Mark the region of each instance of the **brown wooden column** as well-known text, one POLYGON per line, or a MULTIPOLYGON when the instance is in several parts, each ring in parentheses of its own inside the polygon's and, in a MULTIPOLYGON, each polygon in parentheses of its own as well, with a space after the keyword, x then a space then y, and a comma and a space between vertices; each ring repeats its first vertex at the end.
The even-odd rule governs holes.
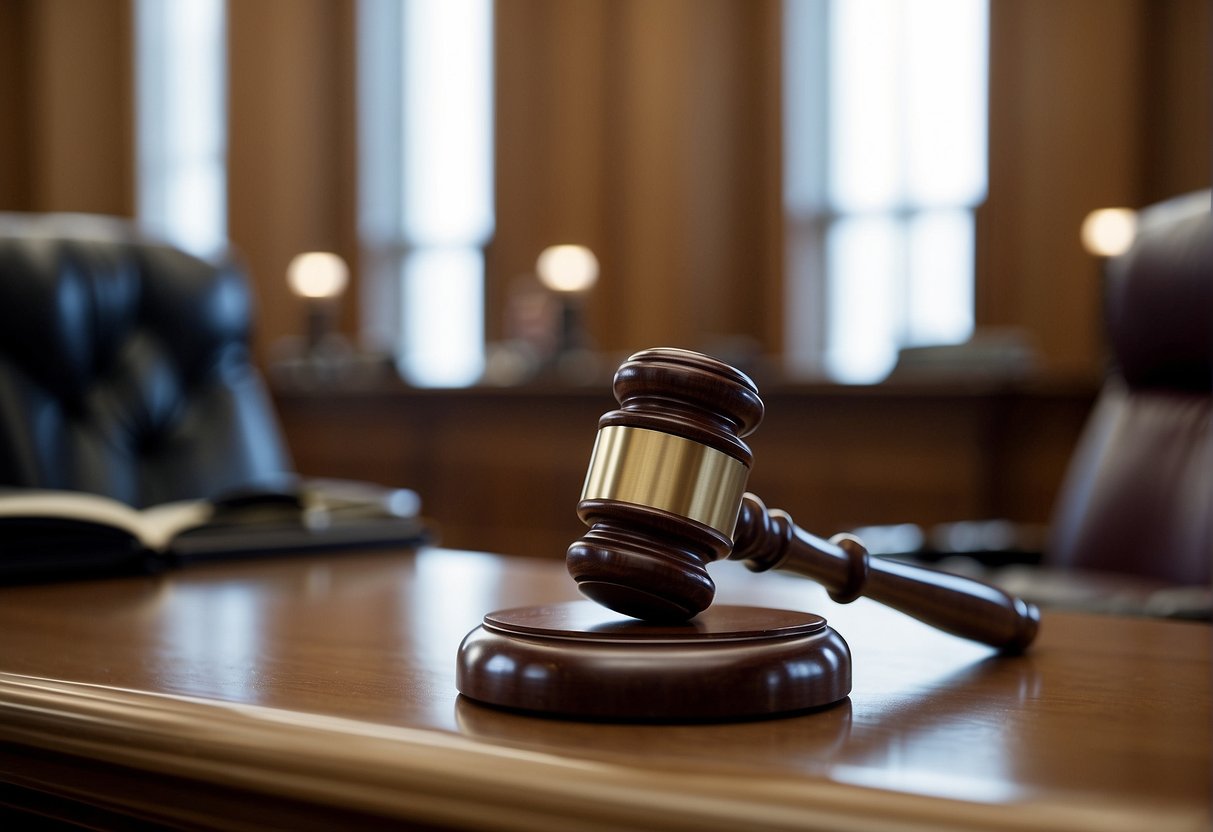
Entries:
POLYGON ((0 83, 0 121, 6 125, 0 144, 0 210, 75 211, 130 216, 134 211, 134 185, 133 24, 129 0, 40 0, 6 3, 0 15, 0 48, 6 79, 0 83))
MULTIPOLYGON (((258 304, 257 355, 265 361, 278 338, 303 333, 304 309, 285 286, 285 271, 292 257, 306 250, 333 250, 350 261, 353 280, 349 293, 357 292, 353 105, 353 2, 320 0, 263 0, 255 3, 229 2, 229 230, 231 239, 246 258, 256 289, 258 304)), ((346 302, 346 320, 352 321, 353 300, 346 302)))
POLYGON ((978 323, 1021 326, 1035 339, 1049 368, 1066 372, 1098 370, 1102 360, 1100 264, 1083 250, 1078 238, 1081 222, 1092 209, 1115 206, 1139 207, 1190 189, 1208 187, 1210 172, 1209 3, 1198 0, 995 0, 991 5, 989 200, 979 213, 978 323))
POLYGON ((602 264, 602 277, 588 304, 594 342, 603 350, 622 351, 663 343, 693 346, 722 335, 743 333, 777 350, 779 312, 770 305, 778 294, 781 228, 778 183, 778 4, 773 2, 614 2, 550 3, 537 0, 503 0, 497 4, 497 231, 489 256, 490 337, 500 329, 498 301, 511 280, 532 270, 536 255, 548 244, 579 241, 595 250, 602 264))

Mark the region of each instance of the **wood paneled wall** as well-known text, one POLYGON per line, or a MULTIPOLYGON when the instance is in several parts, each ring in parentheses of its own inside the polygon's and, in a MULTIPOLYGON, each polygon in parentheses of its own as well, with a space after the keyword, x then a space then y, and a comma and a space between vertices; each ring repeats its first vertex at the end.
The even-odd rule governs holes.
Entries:
POLYGON ((1100 298, 1101 267, 1079 244, 1079 228, 1086 214, 1096 208, 1119 206, 1138 207, 1211 184, 1213 107, 1210 3, 1205 0, 1118 2, 1087 0, 1000 2, 991 2, 990 196, 981 214, 978 317, 982 322, 1020 326, 1034 336, 1051 369, 1080 371, 1098 367, 1103 358, 1100 298))
MULTIPOLYGON (((749 441, 755 456, 749 487, 773 507, 783 508, 807 529, 824 536, 861 525, 912 522, 926 525, 959 520, 1002 518, 1033 524, 1047 524, 1076 437, 1090 408, 1093 391, 1087 384, 955 387, 900 385, 867 388, 813 387, 763 387, 767 418, 749 441)), ((599 388, 578 390, 533 388, 432 391, 390 387, 335 396, 279 389, 276 402, 299 472, 310 475, 348 477, 417 489, 426 515, 436 523, 444 546, 559 558, 584 529, 575 513, 600 415, 617 406, 606 383, 599 388)))
POLYGON ((0 210, 75 211, 130 215, 134 212, 133 93, 132 18, 129 0, 8 0, 0 3, 0 155, 0 210))
MULTIPOLYGON (((772 353, 779 350, 780 204, 780 128, 779 5, 777 0, 666 0, 592 0, 557 4, 547 0, 500 0, 497 4, 497 232, 488 263, 493 298, 500 298, 510 281, 533 270, 536 256, 546 246, 569 241, 588 245, 600 258, 603 274, 587 305, 596 346, 612 352, 630 352, 658 342, 698 346, 734 333, 750 335, 772 353)), ((489 332, 500 331, 500 320, 489 319, 489 332)))
MULTIPOLYGON (((489 335, 501 325, 497 306, 507 285, 549 243, 578 239, 596 249, 603 261, 603 280, 588 310, 593 339, 608 351, 664 343, 698 346, 720 335, 744 335, 777 355, 781 342, 782 221, 779 209, 779 0, 582 0, 499 0, 497 50, 498 221, 489 256, 489 335)), ((1051 370, 1093 372, 1101 366, 1097 265, 1079 248, 1077 229, 1087 211, 1111 204, 1138 205, 1210 183, 1210 21, 1208 0, 991 0, 990 194, 979 218, 978 321, 1022 327, 1035 338, 1051 370)), ((328 247, 357 265, 354 0, 264 0, 230 3, 230 235, 248 260, 260 300, 259 354, 302 327, 302 312, 282 284, 285 265, 300 250, 328 247)), ((133 212, 130 0, 4 0, 0 10, 0 210, 133 212)), ((355 303, 345 307, 344 327, 356 331, 355 303)))
MULTIPOLYGON (((273 356, 275 344, 284 337, 302 334, 306 313, 299 299, 290 293, 284 280, 290 259, 303 251, 337 251, 351 264, 352 292, 357 292, 356 163, 354 44, 354 0, 260 0, 254 3, 229 1, 229 235, 254 275, 259 305, 259 353, 264 361, 273 356)), ((353 332, 355 303, 343 304, 344 328, 353 332)))
POLYGON ((1127 120, 1138 102, 1134 83, 1142 57, 1132 34, 1138 9, 1128 4, 1108 4, 1102 12, 1081 3, 1030 2, 1023 4, 1000 4, 993 9, 992 22, 1005 36, 992 44, 990 60, 991 91, 1000 90, 1000 105, 990 117, 990 198, 981 213, 984 231, 979 306, 982 318, 989 323, 1029 327, 1055 363, 1090 365, 1098 338, 1098 263, 1083 252, 1077 234, 1085 213, 1096 207, 1132 204, 1135 173, 1127 162, 1139 152, 1138 132, 1127 120), (1066 46, 1080 27, 1090 25, 1091 54, 1079 56, 1066 46), (1043 167, 1054 172, 1050 179, 1023 175, 1025 171, 1043 167), (1084 164, 1085 157, 1099 161, 1097 165, 1084 164))

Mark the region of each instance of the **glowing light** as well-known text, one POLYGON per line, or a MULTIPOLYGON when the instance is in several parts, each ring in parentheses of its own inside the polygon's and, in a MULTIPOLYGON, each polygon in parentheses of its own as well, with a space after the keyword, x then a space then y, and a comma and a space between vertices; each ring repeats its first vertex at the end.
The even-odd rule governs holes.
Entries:
POLYGON ((414 252, 403 264, 403 313, 411 324, 402 358, 402 368, 410 383, 426 387, 461 387, 473 384, 483 375, 485 359, 483 340, 484 313, 483 304, 484 262, 479 249, 469 247, 427 248, 414 252))
POLYGON ((1093 256, 1112 257, 1124 253, 1131 245, 1136 233, 1136 212, 1126 208, 1107 208, 1095 210, 1086 216, 1081 228, 1081 238, 1084 248, 1093 256))
POLYGON ((219 252, 227 245, 227 77, 225 60, 227 39, 227 4, 222 0, 176 0, 170 4, 155 0, 140 0, 135 4, 138 215, 140 222, 188 251, 205 256, 219 252))
POLYGON ((538 276, 543 284, 554 291, 574 293, 587 291, 596 283, 599 273, 599 263, 595 255, 588 248, 578 245, 558 245, 545 248, 538 258, 536 267, 538 276))
POLYGON ((297 295, 308 298, 332 298, 341 294, 346 288, 349 277, 348 267, 343 259, 334 253, 324 252, 308 252, 297 255, 290 263, 287 270, 287 281, 292 291, 297 295))

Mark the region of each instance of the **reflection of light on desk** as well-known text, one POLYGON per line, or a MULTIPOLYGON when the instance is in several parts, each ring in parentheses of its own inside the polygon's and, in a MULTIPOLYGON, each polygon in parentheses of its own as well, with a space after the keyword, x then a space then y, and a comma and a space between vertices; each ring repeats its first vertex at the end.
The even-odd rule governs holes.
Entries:
POLYGON ((1026 712, 1025 703, 1040 695, 1040 682, 1032 656, 1001 658, 988 646, 949 635, 864 597, 850 604, 833 603, 819 584, 794 575, 748 572, 741 563, 726 561, 711 565, 720 587, 717 603, 729 602, 731 594, 761 591, 766 605, 819 613, 848 643, 853 655, 852 721, 846 742, 839 746, 831 776, 841 782, 868 787, 904 790, 926 796, 981 802, 995 802, 1024 797, 1014 786, 1016 732, 1011 727, 1026 712), (913 630, 924 649, 905 654, 891 654, 885 646, 893 632, 904 634, 913 630), (955 771, 955 748, 981 749, 978 763, 963 771, 955 771), (996 696, 981 682, 993 674, 1001 680, 996 696))
POLYGON ((191 668, 200 683, 209 684, 206 695, 236 698, 254 702, 259 700, 258 680, 250 673, 262 651, 261 634, 266 626, 258 614, 259 590, 255 587, 237 583, 221 583, 208 585, 174 585, 167 594, 163 607, 166 643, 179 645, 179 654, 163 656, 175 674, 185 667, 191 668))
POLYGON ((915 794, 976 802, 1003 803, 1026 798, 1024 790, 1015 786, 1011 780, 1001 776, 983 777, 948 771, 928 771, 908 766, 893 766, 883 767, 836 765, 831 770, 832 777, 839 782, 889 791, 903 791, 915 794))
MULTIPOLYGON (((410 591, 400 594, 397 624, 404 651, 449 669, 449 676, 429 680, 434 692, 420 699, 415 705, 425 709, 426 719, 437 725, 449 723, 453 718, 452 699, 455 695, 455 659, 461 639, 482 622, 484 615, 500 606, 496 601, 500 588, 501 571, 493 569, 494 563, 486 556, 471 552, 422 550, 414 559, 416 573, 407 586, 410 591), (415 591, 424 586, 425 592, 415 591)), ((508 668, 497 668, 507 673, 508 668)))

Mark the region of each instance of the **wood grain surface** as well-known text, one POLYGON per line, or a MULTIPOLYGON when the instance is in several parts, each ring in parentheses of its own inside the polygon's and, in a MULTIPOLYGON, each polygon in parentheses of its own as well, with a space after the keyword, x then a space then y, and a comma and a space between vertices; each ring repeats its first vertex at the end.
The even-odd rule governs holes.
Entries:
POLYGON ((495 710, 459 698, 454 685, 456 651, 463 636, 494 610, 577 598, 560 562, 439 549, 213 564, 153 577, 0 588, 0 802, 111 825, 125 813, 156 823, 254 828, 272 824, 314 829, 353 821, 366 828, 404 819, 420 825, 508 829, 631 828, 678 829, 1207 829, 1210 819, 1210 628, 1200 624, 1045 612, 1038 640, 1024 656, 999 657, 990 648, 949 636, 866 600, 837 606, 815 584, 793 576, 749 573, 737 563, 713 564, 720 601, 818 612, 849 642, 854 662, 853 693, 838 706, 796 717, 710 725, 624 725, 553 720, 495 710))
MULTIPOLYGON (((1047 522, 1072 449, 1088 414, 1098 384, 1076 380, 1022 385, 903 385, 790 387, 759 381, 767 410, 762 426, 749 441, 756 458, 748 486, 770 506, 787 510, 805 529, 824 536, 862 525, 913 522, 925 525, 971 519, 1003 518, 1030 523, 1047 522)), ((437 523, 443 546, 560 559, 585 529, 575 513, 601 414, 615 407, 608 377, 585 387, 472 388, 452 390, 409 389, 401 385, 351 391, 276 390, 275 404, 298 471, 306 475, 347 478, 413 487, 422 495, 424 512, 437 523)))

